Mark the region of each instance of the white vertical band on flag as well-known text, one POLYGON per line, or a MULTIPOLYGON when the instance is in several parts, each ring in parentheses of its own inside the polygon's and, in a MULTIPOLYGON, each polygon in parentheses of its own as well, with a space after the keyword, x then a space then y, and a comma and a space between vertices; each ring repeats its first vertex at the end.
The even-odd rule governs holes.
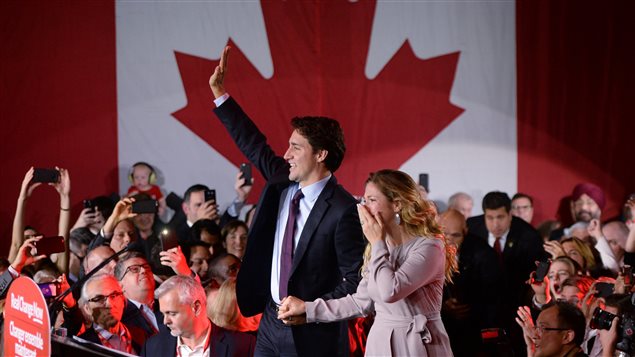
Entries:
POLYGON ((515 1, 501 2, 458 2, 454 1, 414 2, 397 2, 380 0, 377 4, 365 73, 368 78, 374 78, 407 39, 418 58, 425 59, 460 51, 459 62, 451 94, 451 102, 466 111, 460 116, 417 154, 400 168, 416 178, 419 173, 426 172, 430 174, 431 198, 446 201, 452 193, 459 191, 469 192, 475 200, 474 213, 480 212, 480 202, 484 194, 492 190, 502 190, 513 196, 517 188, 516 80, 515 11, 515 1))

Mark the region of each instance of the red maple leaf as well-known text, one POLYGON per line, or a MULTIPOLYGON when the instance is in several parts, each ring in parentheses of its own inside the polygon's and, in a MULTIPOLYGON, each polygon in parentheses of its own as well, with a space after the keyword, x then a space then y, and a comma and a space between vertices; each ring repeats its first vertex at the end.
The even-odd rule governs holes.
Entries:
MULTIPOLYGON (((343 164, 336 174, 339 182, 352 192, 361 194, 368 172, 384 168, 398 168, 416 153, 464 111, 448 101, 459 56, 458 52, 424 60, 417 59, 407 41, 376 77, 368 81, 364 72, 375 4, 362 2, 261 2, 274 66, 274 76, 270 79, 264 79, 234 43, 230 56, 229 71, 226 77, 226 88, 265 134, 271 146, 281 155, 286 149, 291 130, 289 122, 293 116, 316 115, 329 116, 339 120, 344 130, 347 150, 343 164)), ((172 114, 181 122, 226 158, 237 166, 246 160, 212 112, 213 100, 207 81, 218 61, 176 52, 176 58, 188 101, 187 106, 172 114)), ((262 184, 262 178, 257 176, 256 192, 262 184)))

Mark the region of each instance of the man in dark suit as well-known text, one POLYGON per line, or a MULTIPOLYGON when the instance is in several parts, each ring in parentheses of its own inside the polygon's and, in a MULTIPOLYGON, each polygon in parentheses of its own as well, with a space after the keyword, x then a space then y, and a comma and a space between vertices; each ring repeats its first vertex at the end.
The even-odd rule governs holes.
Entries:
POLYGON ((447 283, 444 289, 443 303, 441 312, 443 321, 451 341, 453 351, 455 356, 473 356, 482 351, 481 330, 502 327, 498 309, 501 301, 502 274, 499 268, 495 251, 480 238, 473 235, 467 234, 466 220, 463 214, 454 209, 450 209, 439 216, 439 222, 443 229, 444 234, 452 244, 457 245, 459 271, 453 275, 453 283, 447 283))
POLYGON ((503 323, 512 334, 512 339, 520 334, 519 343, 523 344, 522 335, 514 320, 517 308, 529 304, 531 297, 531 289, 526 282, 529 278, 530 273, 536 269, 535 262, 547 259, 547 255, 543 248, 543 243, 539 233, 527 222, 511 214, 511 200, 507 194, 499 191, 494 191, 484 195, 482 207, 485 214, 467 219, 468 231, 483 240, 496 251, 499 264, 504 280, 502 291, 502 301, 500 313, 503 318, 503 323))
POLYGON ((123 315, 122 321, 129 329, 134 341, 142 347, 147 339, 159 332, 160 328, 166 328, 163 324, 163 315, 159 309, 159 305, 154 296, 155 284, 151 268, 147 260, 141 253, 135 252, 131 252, 122 258, 115 267, 115 276, 119 281, 126 299, 126 304, 123 315))
POLYGON ((293 132, 289 141, 289 148, 283 157, 277 157, 267 143, 265 137, 225 90, 223 83, 229 46, 222 54, 220 64, 210 78, 210 86, 215 97, 215 112, 245 156, 258 168, 267 181, 260 198, 257 211, 250 230, 246 251, 237 280, 237 298, 242 315, 249 316, 264 312, 259 329, 256 354, 262 356, 281 355, 349 355, 346 323, 310 324, 288 327, 277 319, 276 305, 286 296, 292 295, 304 300, 338 298, 355 292, 359 279, 364 243, 354 198, 339 185, 333 175, 342 162, 345 150, 342 131, 337 121, 325 117, 297 118, 292 119, 293 132))
POLYGON ((214 357, 219 356, 252 356, 254 351, 255 339, 252 335, 244 333, 225 330, 213 324, 206 315, 206 294, 199 282, 190 277, 180 276, 173 276, 164 282, 156 291, 161 311, 165 318, 165 324, 169 330, 163 329, 156 335, 147 340, 140 356, 189 356, 193 355, 214 357))

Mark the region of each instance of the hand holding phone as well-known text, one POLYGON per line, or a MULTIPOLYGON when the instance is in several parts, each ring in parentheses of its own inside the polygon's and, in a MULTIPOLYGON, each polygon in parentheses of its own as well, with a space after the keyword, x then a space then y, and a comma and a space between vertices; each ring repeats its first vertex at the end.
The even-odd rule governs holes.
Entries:
POLYGON ((43 295, 46 298, 56 297, 60 291, 59 284, 54 282, 50 283, 39 283, 37 284, 43 295))
POLYGON ((205 202, 212 201, 216 202, 216 190, 214 189, 204 190, 204 198, 205 202))
POLYGON ((550 262, 548 261, 543 261, 538 264, 533 280, 535 282, 540 283, 544 281, 544 279, 548 272, 550 266, 550 262))
POLYGON ((87 199, 83 201, 83 205, 85 209, 89 209, 88 210, 87 212, 91 213, 95 212, 95 206, 96 206, 94 201, 89 199, 87 199))
POLYGON ((166 229, 161 230, 160 239, 162 248, 161 249, 162 251, 166 251, 173 248, 178 246, 178 238, 174 231, 172 230, 166 229))
POLYGON ((248 163, 242 163, 240 167, 240 170, 242 174, 240 178, 244 178, 245 182, 244 183, 241 187, 246 186, 251 186, 252 184, 253 179, 252 172, 252 168, 250 164, 248 163))
POLYGON ((132 202, 131 208, 131 212, 134 213, 149 213, 154 214, 158 212, 158 204, 156 200, 150 199, 148 200, 144 200, 136 201, 132 202))
POLYGON ((33 176, 33 182, 52 183, 56 183, 60 181, 60 173, 57 169, 35 168, 33 176))
POLYGON ((599 297, 607 297, 613 294, 614 290, 614 284, 612 283, 603 282, 599 282, 595 284, 595 290, 597 291, 596 296, 599 297))
POLYGON ((64 236, 54 236, 52 237, 45 237, 34 243, 35 247, 35 252, 31 252, 33 256, 43 255, 50 256, 51 254, 60 253, 65 251, 64 236))

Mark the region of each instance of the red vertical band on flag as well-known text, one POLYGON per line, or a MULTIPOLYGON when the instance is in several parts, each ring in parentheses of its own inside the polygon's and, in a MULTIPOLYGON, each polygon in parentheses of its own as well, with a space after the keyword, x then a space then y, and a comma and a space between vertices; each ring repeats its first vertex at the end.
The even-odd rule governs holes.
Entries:
MULTIPOLYGON (((23 177, 29 167, 53 167, 57 165, 69 170, 72 184, 73 219, 80 210, 78 203, 89 195, 107 194, 117 190, 117 117, 116 94, 115 9, 114 2, 0 2, 0 65, 2 75, 0 81, 0 108, 2 128, 0 136, 0 148, 3 169, 0 178, 0 251, 7 251, 15 207, 23 177)), ((59 203, 58 195, 52 187, 37 187, 28 204, 25 223, 32 225, 46 235, 56 235, 59 203)))

